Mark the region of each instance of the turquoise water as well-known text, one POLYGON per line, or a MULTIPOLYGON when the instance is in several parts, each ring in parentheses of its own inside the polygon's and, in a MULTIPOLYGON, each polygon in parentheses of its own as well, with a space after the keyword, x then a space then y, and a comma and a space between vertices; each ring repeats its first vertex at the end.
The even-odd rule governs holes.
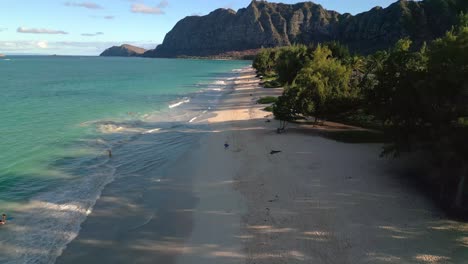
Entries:
MULTIPOLYGON (((57 226, 69 220, 63 213, 87 210, 93 205, 100 192, 100 188, 112 179, 98 176, 115 173, 115 164, 111 166, 105 156, 107 150, 124 144, 128 138, 140 134, 150 133, 161 127, 138 127, 130 124, 139 124, 149 119, 169 122, 174 120, 188 122, 194 115, 188 114, 190 109, 181 106, 197 99, 206 103, 206 97, 196 96, 205 92, 219 92, 223 87, 224 80, 229 77, 233 70, 247 66, 249 61, 222 61, 81 57, 9 57, 7 61, 0 59, 0 211, 14 216, 13 224, 5 225, 11 233, 0 240, 17 247, 8 251, 9 257, 1 260, 16 259, 13 263, 25 263, 26 258, 37 261, 40 255, 22 247, 29 243, 38 243, 37 239, 57 239, 45 234, 38 233, 35 241, 19 237, 32 211, 37 219, 50 217, 47 209, 36 212, 35 208, 47 208, 57 213, 57 226), (76 194, 69 185, 76 185, 76 194), (89 177, 90 173, 97 177, 89 177)), ((51 247, 60 248, 60 243, 72 237, 63 233, 63 238, 51 243, 51 247)), ((173 136, 172 141, 180 140, 177 136, 173 136)), ((65 224, 60 231, 67 231, 65 224)), ((45 253, 48 248, 41 248, 45 253)))

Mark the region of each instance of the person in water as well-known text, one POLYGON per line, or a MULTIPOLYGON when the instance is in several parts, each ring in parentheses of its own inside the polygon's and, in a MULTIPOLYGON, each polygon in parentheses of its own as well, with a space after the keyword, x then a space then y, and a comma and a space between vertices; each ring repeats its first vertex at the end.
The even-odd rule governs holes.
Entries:
POLYGON ((7 220, 7 215, 6 214, 2 214, 2 219, 0 221, 1 226, 2 225, 6 224, 7 220))

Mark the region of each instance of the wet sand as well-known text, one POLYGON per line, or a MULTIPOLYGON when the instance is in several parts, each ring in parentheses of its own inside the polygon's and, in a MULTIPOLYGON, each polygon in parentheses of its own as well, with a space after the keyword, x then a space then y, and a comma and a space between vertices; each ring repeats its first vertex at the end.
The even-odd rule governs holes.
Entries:
POLYGON ((179 264, 198 263, 247 263, 252 264, 305 263, 468 263, 468 225, 446 219, 423 195, 411 188, 395 167, 397 163, 379 158, 380 144, 346 144, 323 138, 312 129, 293 126, 284 134, 276 134, 277 121, 266 122, 269 113, 260 110, 266 106, 254 103, 260 96, 281 94, 281 89, 261 89, 252 71, 242 74, 231 91, 209 118, 197 120, 193 125, 209 123, 209 130, 189 132, 203 134, 197 145, 167 169, 156 172, 152 177, 116 180, 105 189, 93 212, 84 224, 79 235, 64 252, 56 263, 175 263, 179 264), (270 154, 272 150, 282 151, 274 155, 270 154), (224 150, 225 142, 231 146, 224 150))

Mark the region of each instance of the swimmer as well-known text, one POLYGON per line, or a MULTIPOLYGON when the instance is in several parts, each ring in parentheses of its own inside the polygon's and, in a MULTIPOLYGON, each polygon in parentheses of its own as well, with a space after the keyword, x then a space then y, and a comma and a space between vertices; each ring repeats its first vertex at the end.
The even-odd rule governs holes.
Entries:
POLYGON ((111 150, 107 150, 109 158, 112 158, 112 151, 111 150))
POLYGON ((7 215, 6 214, 2 214, 2 219, 0 221, 1 226, 2 225, 6 224, 7 220, 7 215))

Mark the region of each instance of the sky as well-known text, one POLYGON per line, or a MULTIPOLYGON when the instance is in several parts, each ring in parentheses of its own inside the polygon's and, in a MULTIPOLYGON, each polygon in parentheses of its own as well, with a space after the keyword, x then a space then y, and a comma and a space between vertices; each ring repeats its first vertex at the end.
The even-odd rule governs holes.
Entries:
MULTIPOLYGON (((150 49, 161 43, 166 33, 170 31, 179 20, 190 15, 205 15, 218 8, 230 8, 236 10, 248 6, 251 0, 82 0, 71 1, 65 0, 0 0, 0 54, 47 54, 70 55, 98 55, 105 49, 113 45, 130 44, 150 49)), ((355 14, 366 11, 375 6, 386 7, 397 0, 315 0, 314 2, 320 4, 327 9, 345 13, 355 14)), ((304 1, 281 0, 268 2, 296 3, 304 1)))

